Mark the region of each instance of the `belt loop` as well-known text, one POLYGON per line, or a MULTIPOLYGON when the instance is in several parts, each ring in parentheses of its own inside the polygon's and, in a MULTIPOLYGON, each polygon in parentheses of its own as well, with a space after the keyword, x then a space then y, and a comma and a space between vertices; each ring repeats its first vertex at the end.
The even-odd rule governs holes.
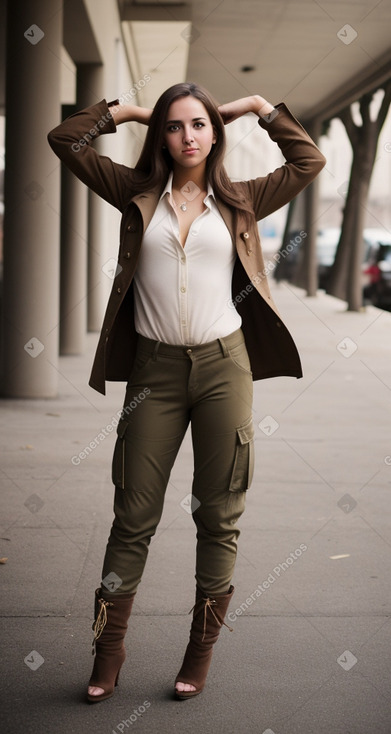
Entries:
POLYGON ((153 361, 155 361, 157 360, 157 356, 159 348, 161 343, 160 341, 156 341, 153 351, 153 355, 152 357, 153 361))
POLYGON ((219 338, 218 341, 219 341, 222 352, 222 353, 225 358, 229 356, 229 354, 227 346, 226 346, 224 338, 219 338))

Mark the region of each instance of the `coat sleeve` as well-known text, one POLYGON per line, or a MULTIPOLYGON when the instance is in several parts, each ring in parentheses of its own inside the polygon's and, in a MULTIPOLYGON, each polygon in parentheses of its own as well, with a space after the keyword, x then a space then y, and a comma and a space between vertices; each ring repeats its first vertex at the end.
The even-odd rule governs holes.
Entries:
POLYGON ((286 162, 281 166, 266 176, 243 182, 242 185, 246 188, 252 202, 256 219, 258 221, 275 211, 290 201, 316 177, 325 165, 326 159, 301 125, 290 112, 284 103, 276 106, 277 115, 271 117, 269 122, 262 118, 258 119, 260 126, 268 132, 269 136, 280 148, 286 162))
POLYGON ((77 112, 69 117, 48 133, 48 141, 54 152, 75 175, 92 190, 122 212, 128 202, 133 190, 135 173, 133 169, 114 162, 108 157, 100 155, 91 145, 94 139, 103 134, 116 132, 116 126, 105 99, 101 102, 77 112))

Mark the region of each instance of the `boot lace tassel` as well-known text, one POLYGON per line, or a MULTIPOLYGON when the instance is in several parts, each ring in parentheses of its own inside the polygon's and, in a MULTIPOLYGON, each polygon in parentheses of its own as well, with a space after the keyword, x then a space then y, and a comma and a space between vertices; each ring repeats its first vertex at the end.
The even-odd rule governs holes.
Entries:
MULTIPOLYGON (((224 620, 220 620, 213 610, 213 606, 217 603, 215 599, 211 599, 208 597, 199 601, 204 604, 204 618, 202 642, 204 641, 206 633, 207 619, 208 609, 220 627, 225 626, 232 632, 233 628, 228 625, 224 620)), ((189 614, 194 610, 197 605, 194 605, 192 609, 190 610, 189 614)))
POLYGON ((92 656, 96 651, 96 642, 101 635, 107 623, 107 609, 109 606, 113 606, 113 603, 99 597, 98 600, 100 607, 96 620, 95 620, 92 628, 94 633, 94 638, 92 644, 92 656))

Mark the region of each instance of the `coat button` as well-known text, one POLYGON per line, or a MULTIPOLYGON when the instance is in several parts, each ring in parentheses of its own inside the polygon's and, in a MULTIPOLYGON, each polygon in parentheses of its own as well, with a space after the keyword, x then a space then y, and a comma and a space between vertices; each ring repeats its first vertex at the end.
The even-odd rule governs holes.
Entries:
POLYGON ((131 254, 129 253, 131 252, 126 252, 125 257, 126 259, 130 259, 131 254))
POLYGON ((119 286, 117 289, 117 293, 121 294, 119 293, 121 293, 121 289, 119 286))
POLYGON ((130 232, 135 232, 136 230, 135 226, 129 224, 127 227, 127 231, 130 232))
MULTIPOLYGON (((248 232, 245 232, 240 234, 245 244, 250 237, 250 236, 248 232)), ((246 249, 247 255, 250 255, 252 251, 252 249, 246 246, 246 249)))

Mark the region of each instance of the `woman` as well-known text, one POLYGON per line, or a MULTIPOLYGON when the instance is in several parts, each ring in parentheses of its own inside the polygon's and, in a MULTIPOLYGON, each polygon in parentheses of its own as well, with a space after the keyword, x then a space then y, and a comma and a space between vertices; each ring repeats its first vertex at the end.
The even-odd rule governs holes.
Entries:
POLYGON ((101 102, 70 117, 47 136, 54 151, 85 184, 122 211, 119 261, 89 384, 104 394, 106 379, 128 381, 113 459, 113 481, 115 486, 114 519, 104 561, 101 586, 96 592, 94 625, 96 654, 88 691, 88 701, 100 701, 112 695, 125 657, 124 637, 136 590, 142 576, 150 541, 159 522, 170 472, 189 423, 192 431, 194 466, 192 515, 197 529, 196 598, 188 646, 174 686, 178 698, 189 698, 202 692, 213 652, 234 589, 231 584, 239 532, 236 524, 244 509, 246 492, 252 480, 252 380, 279 375, 301 376, 301 363, 291 336, 280 319, 269 292, 256 222, 289 201, 319 173, 326 159, 284 105, 275 107, 257 94, 218 106, 206 90, 193 83, 182 83, 164 91, 152 111, 127 104, 101 102), (259 123, 279 145, 287 162, 268 176, 232 184, 224 170, 225 124, 249 112, 258 115, 259 123), (116 125, 133 120, 148 125, 146 140, 136 167, 132 169, 99 155, 89 143, 99 134, 116 131, 116 125))

